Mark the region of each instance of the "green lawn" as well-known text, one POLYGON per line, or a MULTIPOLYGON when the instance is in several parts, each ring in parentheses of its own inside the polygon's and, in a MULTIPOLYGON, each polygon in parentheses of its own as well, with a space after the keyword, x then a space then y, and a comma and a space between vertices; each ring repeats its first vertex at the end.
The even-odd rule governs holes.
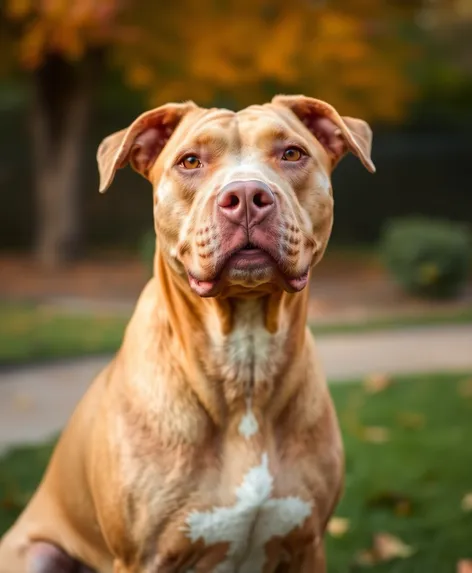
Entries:
MULTIPOLYGON (((328 537, 328 551, 329 573, 353 573, 365 571, 376 573, 455 573, 455 564, 461 558, 472 558, 472 513, 461 510, 461 501, 466 493, 472 492, 472 375, 455 375, 422 376, 401 381, 376 394, 367 394, 360 383, 334 385, 332 390, 342 426, 347 453, 346 492, 335 515, 350 519, 350 528, 341 538, 328 537), (415 554, 405 559, 398 559, 368 567, 356 565, 356 555, 371 546, 372 536, 384 531, 396 536, 413 548, 415 554), (375 443, 366 440, 366 436, 390 438, 385 442, 375 443), (365 430, 372 427, 384 428, 382 432, 365 430)), ((14 451, 0 462, 0 532, 9 525, 31 493, 43 470, 51 450, 49 446, 14 451)))
POLYGON ((472 324, 472 306, 464 306, 464 307, 452 310, 444 311, 434 311, 418 314, 400 315, 375 318, 370 318, 364 321, 357 321, 331 324, 327 323, 316 324, 312 323, 312 330, 315 335, 355 333, 368 332, 384 330, 393 330, 401 328, 420 326, 431 326, 472 324))
POLYGON ((387 532, 397 536, 417 551, 412 557, 372 567, 374 573, 455 573, 455 563, 460 558, 472 558, 472 512, 466 513, 461 508, 461 501, 467 492, 472 492, 472 376, 436 375, 398 383, 375 395, 366 394, 360 385, 333 387, 333 393, 342 425, 347 456, 346 492, 336 514, 351 519, 351 527, 343 538, 328 540, 330 572, 342 573, 361 570, 353 565, 353 557, 359 550, 370 547, 372 536, 379 532, 387 532), (385 443, 370 443, 362 439, 361 427, 384 427, 390 431, 390 440, 385 443))
POLYGON ((91 354, 112 352, 116 350, 120 343, 128 317, 106 313, 73 313, 50 307, 32 304, 21 303, 7 304, 3 302, 0 306, 0 364, 13 364, 39 360, 66 358, 91 354))
MULTIPOLYGON (((39 360, 75 357, 90 354, 114 352, 119 346, 128 317, 120 314, 81 312, 74 313, 57 308, 25 303, 0 303, 0 364, 15 364, 39 360)), ((352 333, 391 329, 412 326, 459 324, 472 324, 472 306, 448 312, 433 312, 417 316, 397 316, 389 318, 370 319, 362 322, 312 325, 313 332, 317 335, 341 333, 352 333)))

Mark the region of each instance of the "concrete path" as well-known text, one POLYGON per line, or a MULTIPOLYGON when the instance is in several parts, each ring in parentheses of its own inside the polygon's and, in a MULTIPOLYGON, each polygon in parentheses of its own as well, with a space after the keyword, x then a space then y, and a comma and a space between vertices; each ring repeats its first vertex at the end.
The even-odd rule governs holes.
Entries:
MULTIPOLYGON (((317 346, 327 374, 330 381, 360 378, 373 373, 398 374, 455 370, 472 370, 472 324, 463 326, 414 328, 369 333, 321 336, 317 338, 317 346)), ((69 417, 75 405, 86 389, 92 379, 110 358, 99 357, 0 371, 0 450, 19 443, 42 441, 62 428, 69 417)))

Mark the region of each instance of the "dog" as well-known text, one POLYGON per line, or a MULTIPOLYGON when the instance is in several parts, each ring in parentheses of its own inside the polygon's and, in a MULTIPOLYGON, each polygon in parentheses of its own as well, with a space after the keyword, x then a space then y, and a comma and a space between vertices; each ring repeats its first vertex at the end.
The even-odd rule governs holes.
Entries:
POLYGON ((104 139, 97 152, 101 193, 110 186, 117 170, 128 164, 152 183, 154 223, 157 236, 153 277, 143 290, 117 355, 92 383, 58 442, 42 482, 26 508, 0 544, 0 573, 322 573, 326 571, 323 535, 343 489, 344 458, 340 430, 307 321, 308 280, 327 247, 333 220, 332 170, 347 152, 353 152, 370 172, 376 171, 371 158, 372 131, 365 121, 342 116, 326 102, 301 96, 277 96, 268 104, 251 106, 238 112, 221 109, 203 109, 191 102, 164 105, 140 115, 129 127, 104 139))

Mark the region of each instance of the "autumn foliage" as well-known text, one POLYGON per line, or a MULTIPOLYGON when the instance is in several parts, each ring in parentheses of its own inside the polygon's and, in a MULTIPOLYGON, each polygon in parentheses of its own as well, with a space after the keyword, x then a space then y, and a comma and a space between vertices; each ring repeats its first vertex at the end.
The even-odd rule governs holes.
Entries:
POLYGON ((15 33, 12 37, 15 61, 28 70, 41 66, 48 54, 58 53, 69 61, 79 61, 95 48, 107 48, 108 61, 122 69, 125 80, 131 87, 146 91, 152 104, 173 100, 192 98, 203 104, 226 101, 241 105, 264 99, 272 91, 303 91, 327 100, 348 114, 391 120, 401 116, 415 92, 405 73, 405 66, 417 52, 398 33, 398 27, 406 16, 404 11, 374 0, 350 0, 326 2, 299 0, 289 3, 278 0, 228 0, 222 3, 215 0, 159 2, 142 0, 7 0, 4 15, 14 26, 15 33))
POLYGON ((420 60, 422 55, 416 42, 419 19, 438 27, 438 22, 448 22, 449 36, 454 36, 454 29, 444 15, 469 13, 470 0, 442 0, 426 3, 421 0, 396 0, 391 2, 372 0, 198 0, 90 0, 4 0, 0 9, 0 71, 22 70, 30 81, 33 116, 32 126, 37 217, 35 247, 39 260, 46 264, 57 264, 72 257, 81 243, 82 227, 79 211, 81 154, 97 91, 111 68, 119 69, 127 85, 146 94, 149 106, 159 105, 167 101, 192 99, 202 105, 237 107, 266 100, 276 92, 294 93, 301 92, 328 101, 342 113, 372 121, 398 122, 407 114, 410 104, 419 93, 417 78, 411 65, 420 60))

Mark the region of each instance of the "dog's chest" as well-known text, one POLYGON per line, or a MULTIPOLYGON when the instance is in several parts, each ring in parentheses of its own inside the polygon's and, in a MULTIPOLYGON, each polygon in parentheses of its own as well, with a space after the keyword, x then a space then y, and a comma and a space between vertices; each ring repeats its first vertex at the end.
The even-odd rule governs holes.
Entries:
POLYGON ((249 407, 235 421, 231 439, 214 448, 197 448, 184 451, 180 448, 167 456, 145 462, 134 458, 135 473, 127 488, 127 507, 135 507, 126 520, 138 545, 152 546, 157 549, 153 556, 149 554, 142 566, 143 571, 154 571, 153 567, 158 566, 167 573, 197 572, 202 573, 261 573, 274 570, 282 562, 290 563, 296 553, 314 539, 313 516, 316 509, 313 500, 310 481, 297 466, 300 452, 292 459, 286 450, 282 459, 279 449, 271 439, 265 440, 267 429, 262 418, 249 407))
POLYGON ((240 397, 251 397, 257 401, 258 395, 270 393, 275 378, 285 357, 284 348, 286 340, 286 330, 282 325, 276 333, 271 333, 267 330, 264 319, 264 312, 259 301, 255 300, 239 301, 234 311, 234 322, 230 333, 223 335, 216 326, 210 325, 209 330, 211 342, 211 355, 209 360, 216 377, 223 381, 225 396, 229 403, 240 397))
MULTIPOLYGON (((153 556, 143 550, 150 560, 142 571, 154 571, 153 567, 168 573, 261 573, 275 570, 278 565, 293 558, 294 554, 314 540, 313 521, 314 508, 310 480, 297 469, 298 458, 290 459, 287 450, 281 456, 279 439, 275 440, 273 429, 262 413, 263 394, 269 395, 284 354, 285 333, 282 328, 275 336, 266 330, 260 306, 257 302, 247 301, 240 305, 235 314, 234 326, 229 334, 223 335, 216 329, 209 328, 214 372, 228 404, 228 418, 223 429, 208 428, 198 440, 193 432, 185 447, 166 448, 166 454, 153 455, 152 447, 146 449, 144 458, 134 445, 129 452, 134 471, 128 482, 127 494, 137 512, 127 518, 137 542, 157 548, 153 556)), ((186 407, 184 418, 196 415, 186 407)), ((173 418, 174 430, 180 420, 178 416, 173 418)), ((173 407, 170 401, 166 412, 173 407)), ((137 441, 144 439, 145 431, 137 441)))
POLYGON ((212 552, 218 555, 218 547, 225 546, 225 552, 223 556, 211 571, 215 573, 261 573, 266 570, 269 563, 276 565, 286 559, 289 554, 281 549, 281 541, 285 543, 288 537, 299 535, 312 512, 312 503, 298 495, 281 495, 277 490, 274 477, 269 466, 268 454, 264 453, 261 457, 260 463, 248 469, 235 489, 232 502, 228 504, 215 503, 208 507, 192 510, 186 517, 183 530, 187 538, 193 542, 203 544, 210 557, 212 552), (268 552, 268 545, 277 540, 279 542, 268 552))

